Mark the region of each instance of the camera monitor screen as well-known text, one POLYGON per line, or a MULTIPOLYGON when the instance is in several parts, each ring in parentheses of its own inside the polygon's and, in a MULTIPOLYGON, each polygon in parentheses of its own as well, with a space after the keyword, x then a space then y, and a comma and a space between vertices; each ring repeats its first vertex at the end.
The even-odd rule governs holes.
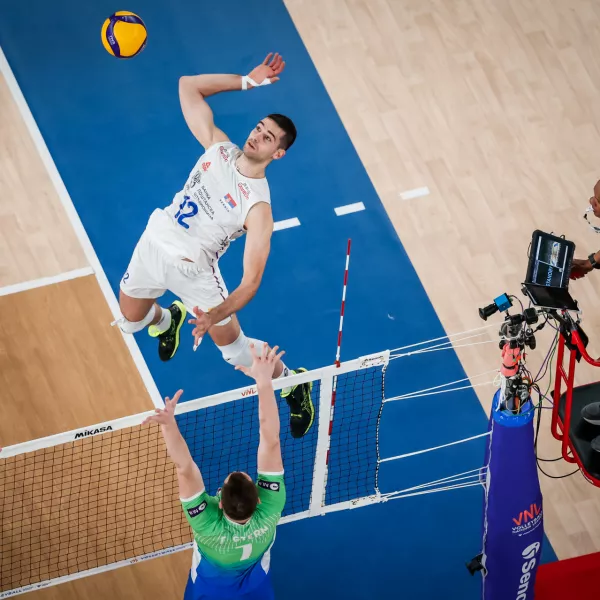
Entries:
POLYGON ((539 286, 568 289, 569 279, 575 244, 559 237, 536 230, 533 234, 530 252, 529 261, 525 283, 531 283, 539 286))
POLYGON ((575 247, 574 243, 559 237, 537 230, 533 232, 526 278, 523 290, 529 297, 534 305, 546 308, 569 310, 578 310, 578 305, 568 292, 569 279, 575 247))

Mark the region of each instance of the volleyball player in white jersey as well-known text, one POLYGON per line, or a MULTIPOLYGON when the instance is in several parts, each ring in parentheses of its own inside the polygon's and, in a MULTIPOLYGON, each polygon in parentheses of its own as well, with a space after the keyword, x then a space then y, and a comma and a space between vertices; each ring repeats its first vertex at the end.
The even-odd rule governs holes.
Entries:
MULTIPOLYGON (((196 315, 191 319, 196 345, 207 332, 230 364, 250 367, 252 363, 251 342, 260 350, 263 342, 246 337, 235 314, 252 299, 259 287, 269 253, 273 224, 270 193, 264 170, 272 161, 282 159, 296 138, 296 129, 291 120, 283 115, 273 114, 260 120, 248 137, 242 149, 230 141, 225 133, 215 126, 212 111, 204 98, 220 92, 250 89, 277 82, 285 66, 282 56, 269 54, 264 62, 244 77, 236 75, 200 75, 181 78, 179 82, 180 104, 188 127, 205 150, 191 172, 183 189, 176 194, 171 205, 153 212, 139 241, 120 285, 120 307, 123 318, 117 321, 123 332, 133 334, 148 327, 150 335, 159 339, 159 357, 165 362, 173 357, 179 345, 179 333, 188 311, 196 315), (243 262, 244 271, 240 285, 229 295, 217 264, 231 242, 244 234, 246 238, 243 262), (154 301, 169 290, 181 299, 165 310, 154 301)), ((304 384, 281 391, 290 406, 292 436, 303 437, 314 421, 314 407, 311 397, 312 384, 304 384)), ((291 371, 279 360, 274 372, 274 378, 305 370, 291 371)))

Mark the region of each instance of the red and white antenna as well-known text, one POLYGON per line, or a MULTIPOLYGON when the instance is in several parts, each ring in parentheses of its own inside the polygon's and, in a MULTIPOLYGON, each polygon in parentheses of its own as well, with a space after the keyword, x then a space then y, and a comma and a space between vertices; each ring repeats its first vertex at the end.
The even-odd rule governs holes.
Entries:
MULTIPOLYGON (((351 239, 348 239, 346 259, 342 298, 338 335, 338 339, 335 364, 338 368, 340 365, 341 347, 343 323, 345 308, 346 295, 348 279, 350 254, 351 248, 351 239)), ((329 428, 328 433, 326 461, 325 472, 325 481, 327 481, 330 452, 330 444, 333 425, 334 409, 336 400, 337 382, 337 375, 334 374, 331 400, 329 428)), ((324 486, 322 503, 325 504, 325 488, 324 486)))
POLYGON ((347 286, 349 269, 349 265, 351 246, 351 239, 348 239, 346 259, 344 279, 341 306, 337 348, 335 364, 339 367, 340 365, 341 347, 343 324, 347 286))

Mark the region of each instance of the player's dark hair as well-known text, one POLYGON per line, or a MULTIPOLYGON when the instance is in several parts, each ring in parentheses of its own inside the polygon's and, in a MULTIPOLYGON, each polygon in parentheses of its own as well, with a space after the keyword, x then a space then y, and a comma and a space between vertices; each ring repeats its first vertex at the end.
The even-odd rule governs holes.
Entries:
POLYGON ((295 126, 291 119, 283 115, 275 113, 268 115, 268 118, 272 119, 284 132, 280 139, 280 148, 287 150, 293 145, 297 135, 297 131, 295 126))
POLYGON ((221 490, 221 501, 223 510, 228 517, 236 521, 242 521, 250 518, 254 512, 258 503, 258 493, 255 483, 251 480, 242 472, 232 472, 221 490))

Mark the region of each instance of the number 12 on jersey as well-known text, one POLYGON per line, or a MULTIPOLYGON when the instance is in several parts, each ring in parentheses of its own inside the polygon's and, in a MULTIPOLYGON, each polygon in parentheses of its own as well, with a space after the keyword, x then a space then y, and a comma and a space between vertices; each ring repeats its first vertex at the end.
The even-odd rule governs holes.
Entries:
POLYGON ((178 210, 174 217, 181 226, 189 230, 189 224, 186 223, 185 220, 196 215, 198 212, 198 206, 195 202, 191 201, 189 196, 184 195, 184 199, 180 205, 178 210), (188 209, 187 213, 182 211, 187 208, 188 209))

